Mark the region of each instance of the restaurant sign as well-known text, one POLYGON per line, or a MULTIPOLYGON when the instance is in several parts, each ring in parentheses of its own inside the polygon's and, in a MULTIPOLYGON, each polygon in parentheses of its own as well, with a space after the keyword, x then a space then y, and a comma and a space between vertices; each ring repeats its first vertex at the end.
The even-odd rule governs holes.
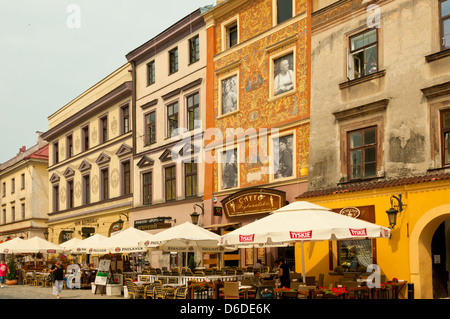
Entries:
POLYGON ((168 219, 173 219, 170 217, 157 217, 155 218, 143 219, 139 220, 135 220, 134 224, 134 228, 141 230, 149 230, 154 229, 169 228, 171 227, 171 223, 164 222, 168 219))
POLYGON ((258 188, 254 188, 235 193, 227 197, 221 201, 224 210, 228 217, 231 217, 271 212, 285 206, 285 192, 273 189, 258 188))

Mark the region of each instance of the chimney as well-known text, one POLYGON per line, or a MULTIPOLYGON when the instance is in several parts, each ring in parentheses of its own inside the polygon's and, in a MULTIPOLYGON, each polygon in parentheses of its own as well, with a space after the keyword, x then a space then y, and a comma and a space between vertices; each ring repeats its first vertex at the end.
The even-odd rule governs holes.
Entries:
POLYGON ((19 150, 19 153, 25 152, 26 150, 26 146, 22 146, 19 150))

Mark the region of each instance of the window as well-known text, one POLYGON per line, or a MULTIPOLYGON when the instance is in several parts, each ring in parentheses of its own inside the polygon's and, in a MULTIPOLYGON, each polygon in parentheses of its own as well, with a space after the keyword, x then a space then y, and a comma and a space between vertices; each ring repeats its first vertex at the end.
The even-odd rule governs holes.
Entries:
POLYGON ((83 176, 83 204, 88 205, 86 204, 90 204, 91 200, 90 195, 90 176, 89 174, 83 176))
POLYGON ((193 130, 200 127, 199 108, 199 93, 194 94, 187 97, 187 110, 188 119, 187 127, 188 125, 188 130, 193 130))
POLYGON ((108 139, 108 118, 109 117, 105 116, 101 118, 100 119, 100 143, 105 143, 108 139))
POLYGON ((109 174, 108 169, 104 169, 102 170, 101 171, 101 200, 105 200, 109 199, 109 174))
POLYGON ((377 139, 376 127, 372 127, 350 132, 348 132, 348 144, 349 164, 350 179, 361 179, 373 177, 376 177, 376 169, 377 147, 376 143, 377 139))
POLYGON ((25 211, 25 205, 23 202, 21 205, 21 210, 22 220, 25 220, 25 214, 26 216, 25 211))
POLYGON ((185 176, 185 196, 186 198, 191 197, 193 197, 197 195, 197 163, 186 163, 184 164, 185 176))
POLYGON ((443 165, 449 165, 450 163, 450 110, 446 110, 446 111, 441 112, 441 122, 442 138, 441 136, 442 142, 442 161, 443 165))
POLYGON ((227 49, 237 45, 238 41, 238 29, 237 22, 234 22, 226 27, 226 47, 227 49))
POLYGON ((82 128, 82 151, 87 151, 89 148, 89 126, 86 126, 82 128))
POLYGON ((11 194, 14 194, 15 192, 15 178, 12 178, 11 181, 11 194))
POLYGON ((350 37, 350 49, 348 59, 348 79, 350 80, 369 75, 378 71, 378 48, 377 29, 375 28, 350 37))
POLYGON ((74 207, 74 185, 73 180, 71 180, 67 182, 67 209, 69 209, 74 207))
POLYGON ((293 17, 293 0, 276 0, 276 15, 277 13, 276 20, 277 24, 279 24, 293 17))
POLYGON ((122 134, 128 133, 130 130, 130 120, 129 107, 128 105, 122 108, 121 108, 122 126, 122 134))
POLYGON ((152 172, 148 172, 143 174, 142 175, 143 197, 143 203, 144 205, 148 205, 152 204, 152 172))
POLYGON ((155 83, 155 61, 152 61, 147 64, 147 86, 151 85, 155 83))
POLYGON ((154 111, 144 116, 146 117, 145 118, 146 127, 145 131, 146 135, 145 140, 145 145, 149 145, 156 142, 156 112, 154 111))
POLYGON ((2 196, 5 197, 6 195, 6 182, 3 182, 2 185, 2 196))
POLYGON ((58 142, 54 142, 53 145, 53 164, 57 164, 59 161, 59 144, 58 142))
POLYGON ((15 222, 15 206, 12 206, 11 209, 11 222, 15 222))
POLYGON ((2 223, 5 224, 6 222, 6 209, 3 209, 2 223))
POLYGON ((442 50, 450 48, 450 0, 440 0, 440 19, 441 41, 441 48, 442 50))
POLYGON ((123 185, 123 195, 126 195, 131 194, 131 171, 130 162, 128 161, 122 163, 123 185))
POLYGON ((178 128, 178 101, 167 106, 167 137, 171 137, 174 136, 178 128))
POLYGON ((73 157, 73 139, 72 135, 68 135, 66 139, 67 146, 67 158, 69 158, 73 157))
POLYGON ((178 71, 178 48, 175 48, 169 51, 169 74, 172 74, 178 71))
POLYGON ((59 199, 60 201, 59 194, 59 185, 54 185, 53 188, 53 212, 58 212, 59 210, 59 199))
POLYGON ((25 174, 21 174, 21 189, 25 189, 25 174))
POLYGON ((175 166, 165 167, 165 197, 166 201, 169 201, 176 200, 176 168, 175 166))
POLYGON ((368 265, 372 264, 373 257, 372 256, 372 239, 363 239, 361 240, 342 240, 338 241, 338 265, 345 265, 344 269, 345 268, 349 268, 354 271, 359 267, 363 266, 365 270, 368 265))
POLYGON ((199 60, 200 56, 199 37, 198 35, 190 39, 189 40, 189 63, 193 63, 199 60))

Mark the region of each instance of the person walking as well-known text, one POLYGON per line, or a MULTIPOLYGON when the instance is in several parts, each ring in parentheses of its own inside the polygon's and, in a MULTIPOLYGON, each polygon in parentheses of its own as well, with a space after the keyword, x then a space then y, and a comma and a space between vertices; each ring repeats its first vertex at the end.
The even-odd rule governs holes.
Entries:
POLYGON ((283 258, 281 258, 279 259, 280 265, 280 270, 279 275, 281 287, 291 288, 290 287, 290 270, 288 265, 286 264, 285 263, 283 258))
POLYGON ((57 299, 60 299, 60 294, 63 288, 64 282, 64 270, 60 260, 58 259, 55 263, 50 269, 50 273, 52 273, 54 277, 53 288, 53 295, 55 295, 57 299))
POLYGON ((8 266, 3 259, 2 261, 1 259, 0 264, 0 280, 1 288, 3 288, 3 286, 8 269, 8 266))

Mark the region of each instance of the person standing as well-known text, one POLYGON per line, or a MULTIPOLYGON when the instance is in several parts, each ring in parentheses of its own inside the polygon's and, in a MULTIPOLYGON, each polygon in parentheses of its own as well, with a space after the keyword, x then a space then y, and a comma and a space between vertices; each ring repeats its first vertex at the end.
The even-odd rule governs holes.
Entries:
POLYGON ((279 274, 280 282, 280 286, 283 287, 290 288, 290 270, 288 265, 286 264, 285 263, 283 258, 281 258, 279 259, 280 265, 280 270, 279 274))
POLYGON ((58 259, 55 263, 50 269, 50 273, 53 273, 54 277, 53 288, 53 295, 55 295, 57 299, 60 299, 60 294, 63 288, 64 282, 64 270, 60 260, 58 259))
POLYGON ((1 260, 0 263, 0 280, 1 288, 3 288, 3 286, 8 269, 9 269, 7 264, 6 264, 4 260, 1 260))

